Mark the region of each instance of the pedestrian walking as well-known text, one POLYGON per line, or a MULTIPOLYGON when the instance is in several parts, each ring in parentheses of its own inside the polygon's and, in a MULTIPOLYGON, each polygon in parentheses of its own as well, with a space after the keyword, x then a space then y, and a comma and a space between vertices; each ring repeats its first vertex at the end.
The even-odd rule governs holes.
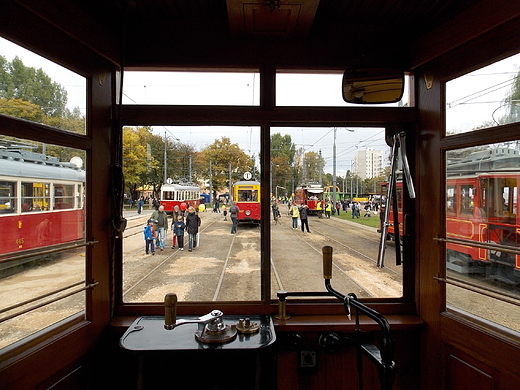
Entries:
POLYGON ((142 195, 137 202, 137 213, 140 214, 141 214, 142 210, 144 206, 144 199, 142 195))
POLYGON ((293 202, 289 212, 292 218, 292 227, 293 229, 297 229, 298 228, 299 210, 295 202, 293 202))
POLYGON ((183 216, 178 216, 176 221, 174 222, 172 227, 173 235, 176 238, 179 249, 182 251, 184 250, 184 231, 186 230, 186 226, 183 220, 183 216))
POLYGON ((155 235, 153 220, 149 219, 147 222, 147 224, 144 228, 145 251, 146 255, 147 253, 148 255, 151 250, 152 255, 156 254, 155 253, 155 249, 154 245, 155 235))
POLYGON ((157 210, 152 213, 151 218, 154 222, 154 224, 156 235, 156 244, 162 252, 165 246, 166 234, 168 227, 168 218, 167 214, 164 210, 164 206, 160 205, 157 210))
POLYGON ((238 222, 238 217, 240 210, 236 204, 237 203, 233 201, 229 211, 232 222, 231 234, 236 234, 237 230, 238 222))
POLYGON ((316 210, 318 214, 319 219, 322 219, 323 217, 323 209, 322 202, 320 199, 316 204, 316 210))
POLYGON ((308 222, 308 206, 304 204, 299 209, 299 213, 301 224, 301 231, 304 232, 304 227, 306 227, 306 230, 309 234, 310 232, 308 222))
POLYGON ((175 233, 174 229, 174 225, 177 221, 180 216, 182 218, 181 219, 184 223, 184 215, 177 205, 175 205, 173 210, 172 213, 172 224, 171 226, 173 234, 172 235, 172 244, 171 248, 174 249, 176 246, 177 240, 177 236, 175 233))
POLYGON ((327 201, 325 207, 325 212, 326 218, 328 218, 330 219, 332 209, 332 205, 331 205, 330 201, 327 201))
POLYGON ((198 232, 200 224, 200 217, 196 213, 194 207, 190 206, 187 211, 188 211, 185 222, 186 226, 186 229, 188 233, 188 248, 190 252, 193 250, 196 245, 196 236, 198 232))

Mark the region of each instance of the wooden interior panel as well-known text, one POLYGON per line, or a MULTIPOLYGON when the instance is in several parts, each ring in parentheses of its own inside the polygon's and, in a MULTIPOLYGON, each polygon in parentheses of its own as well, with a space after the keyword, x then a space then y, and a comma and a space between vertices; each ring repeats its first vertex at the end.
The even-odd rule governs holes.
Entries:
POLYGON ((287 0, 282 2, 278 1, 254 0, 227 0, 227 6, 230 29, 232 35, 243 35, 261 37, 300 37, 307 36, 313 21, 320 0, 287 0))

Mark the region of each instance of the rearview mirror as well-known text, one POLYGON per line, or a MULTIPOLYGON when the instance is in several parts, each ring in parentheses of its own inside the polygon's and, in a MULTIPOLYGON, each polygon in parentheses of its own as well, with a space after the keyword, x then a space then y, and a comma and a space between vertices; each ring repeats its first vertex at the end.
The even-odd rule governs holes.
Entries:
POLYGON ((368 104, 394 103, 401 100, 404 90, 404 72, 396 69, 376 68, 371 68, 367 69, 351 69, 344 72, 342 83, 343 100, 349 103, 368 104))

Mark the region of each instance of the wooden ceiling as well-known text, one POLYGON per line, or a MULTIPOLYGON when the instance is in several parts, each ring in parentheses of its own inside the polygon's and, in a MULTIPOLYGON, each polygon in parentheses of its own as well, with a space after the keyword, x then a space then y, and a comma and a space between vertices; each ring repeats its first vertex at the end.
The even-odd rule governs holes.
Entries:
MULTIPOLYGON (((370 66, 393 65, 405 68, 413 66, 411 51, 426 36, 440 26, 458 17, 467 24, 483 22, 471 20, 471 8, 480 5, 480 0, 219 0, 13 0, 13 2, 64 30, 68 34, 113 62, 120 63, 123 57, 126 67, 254 67, 273 64, 280 67, 295 68, 343 68, 347 66, 370 66)), ((482 0, 482 3, 492 4, 492 0, 482 0)))

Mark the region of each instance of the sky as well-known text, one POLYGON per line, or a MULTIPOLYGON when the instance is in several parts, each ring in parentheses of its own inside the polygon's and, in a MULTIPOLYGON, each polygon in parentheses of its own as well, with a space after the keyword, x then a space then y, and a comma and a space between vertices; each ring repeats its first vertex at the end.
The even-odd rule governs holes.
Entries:
MULTIPOLYGON (((186 104, 259 105, 259 74, 238 73, 213 75, 209 74, 177 73, 126 72, 123 103, 128 104, 186 104)), ((512 77, 519 71, 520 54, 447 83, 447 130, 455 132, 464 132, 486 121, 492 121, 505 113, 504 99, 510 90, 512 77)), ((384 140, 384 130, 379 128, 322 128, 301 128, 273 128, 272 133, 289 134, 298 148, 322 154, 326 162, 325 173, 333 173, 334 132, 336 135, 336 174, 343 177, 352 167, 355 152, 369 148, 383 151, 386 159, 390 151, 384 140)), ((304 75, 284 74, 277 77, 277 105, 287 105, 346 106, 341 97, 341 75, 304 75)), ((184 127, 158 126, 153 128, 154 133, 190 144, 199 150, 225 135, 240 146, 248 155, 258 156, 260 148, 258 127, 184 127)), ((84 78, 18 46, 0 37, 0 54, 10 61, 16 56, 20 57, 25 65, 42 69, 55 81, 61 84, 67 91, 69 110, 78 107, 82 113, 86 114, 86 82, 84 78)))

